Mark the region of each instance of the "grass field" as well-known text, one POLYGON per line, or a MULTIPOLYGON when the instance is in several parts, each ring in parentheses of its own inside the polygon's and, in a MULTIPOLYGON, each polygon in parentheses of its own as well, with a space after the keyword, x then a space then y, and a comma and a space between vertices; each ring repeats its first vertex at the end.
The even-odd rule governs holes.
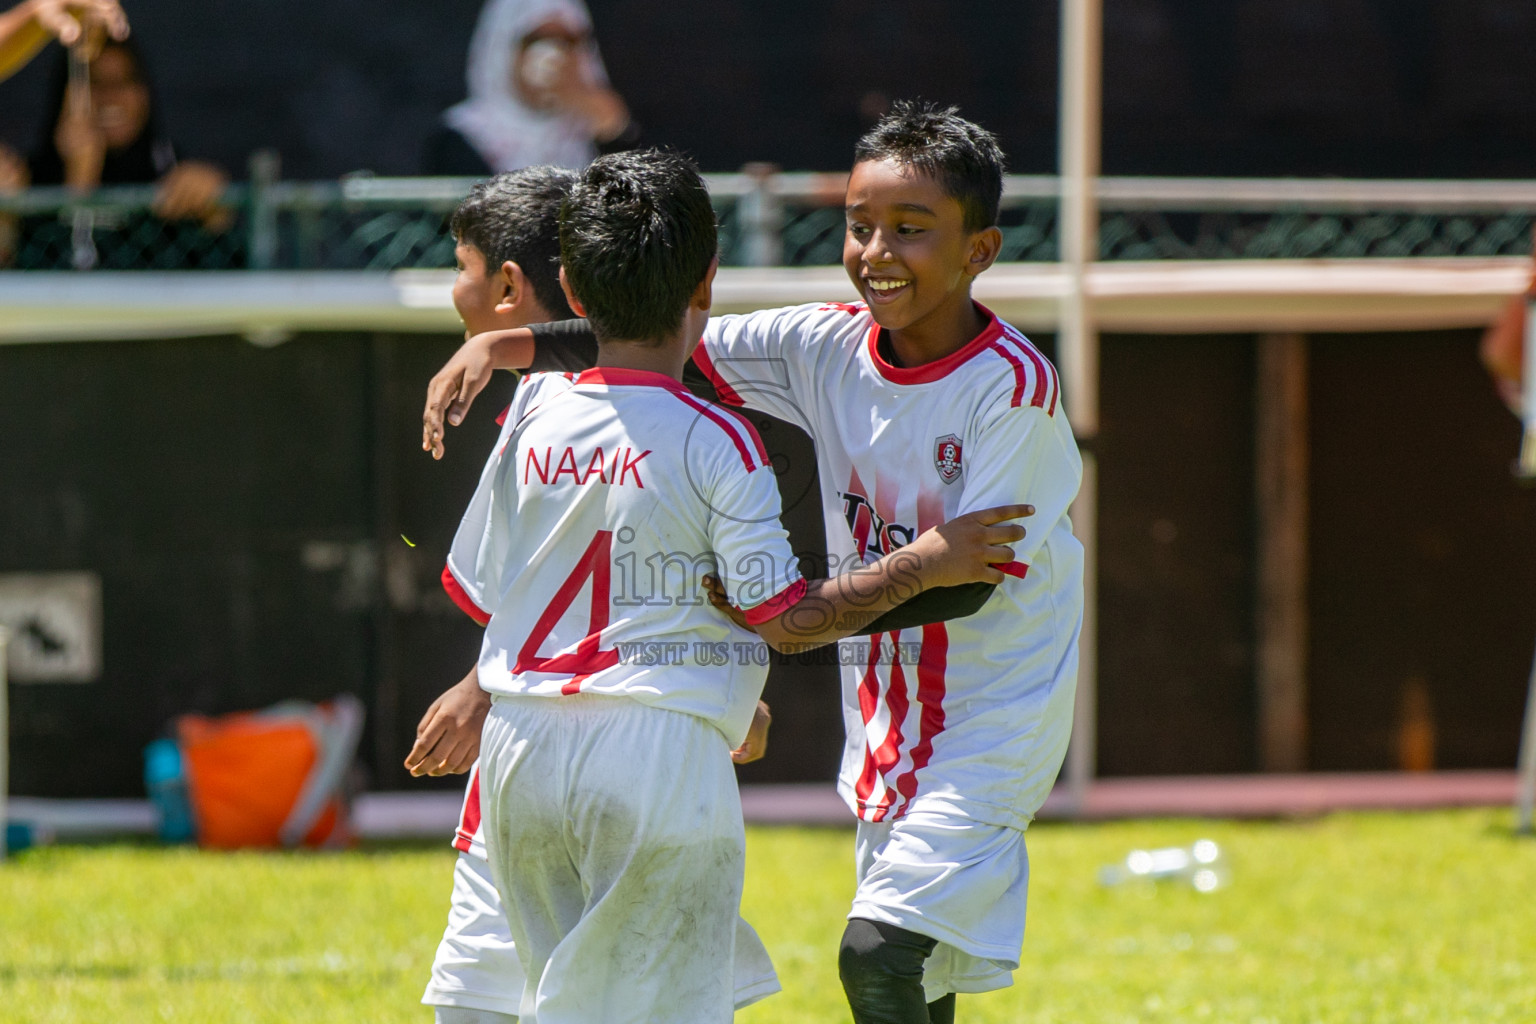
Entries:
MULTIPOLYGON (((1514 838, 1505 810, 1411 815, 1340 815, 1306 823, 1145 822, 1092 826, 1039 825, 1029 834, 1033 874, 1029 931, 1015 988, 960 1001, 963 1024, 1198 1021, 1284 1024, 1322 1022, 1526 1023, 1536 1018, 1536 841, 1514 838), (1209 896, 1173 885, 1100 888, 1096 870, 1134 847, 1185 844, 1201 837, 1217 839, 1229 854, 1233 883, 1209 896)), ((432 1014, 416 1004, 445 914, 453 852, 444 846, 378 848, 340 855, 214 854, 131 846, 50 848, 25 852, 0 867, 0 1022, 428 1022, 432 1014)), ((740 1024, 846 1021, 833 955, 851 888, 851 831, 760 828, 750 831, 745 915, 756 925, 777 963, 786 991, 737 1015, 740 1024)))

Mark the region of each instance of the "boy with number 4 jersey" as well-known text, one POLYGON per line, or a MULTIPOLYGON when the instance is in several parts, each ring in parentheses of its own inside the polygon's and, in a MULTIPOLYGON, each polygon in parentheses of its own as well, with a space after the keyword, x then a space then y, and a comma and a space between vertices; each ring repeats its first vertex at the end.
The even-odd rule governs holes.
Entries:
MULTIPOLYGON (((856 1023, 953 1021, 954 995, 1009 985, 1022 945, 1028 873, 1024 831, 1052 786, 1069 740, 1082 610, 1082 553, 1065 515, 1080 483, 1081 463, 1064 413, 1055 369, 1022 335, 971 300, 971 284, 996 258, 1001 240, 996 221, 1002 186, 1002 156, 990 134, 949 111, 902 102, 858 143, 847 192, 844 264, 863 302, 804 306, 714 319, 693 359, 723 400, 779 416, 805 427, 817 444, 829 552, 845 566, 887 555, 935 524, 989 505, 1028 500, 1038 511, 1002 582, 959 617, 886 633, 883 653, 843 669, 843 711, 848 733, 839 786, 859 821, 856 848, 859 883, 840 952, 840 971, 856 1023), (922 645, 915 661, 897 657, 915 639, 922 645)), ((443 416, 456 423, 495 366, 522 366, 555 337, 580 354, 581 337, 555 332, 507 332, 472 338, 433 380, 424 421, 424 446, 440 454, 443 416)))
MULTIPOLYGON (((481 727, 490 703, 473 668, 461 682, 437 698, 424 716, 405 766, 418 776, 469 772, 459 823, 452 841, 457 851, 447 926, 437 949, 423 1002, 433 1007, 436 1024, 516 1024, 524 980, 502 905, 491 878, 483 837, 477 757, 481 727)), ((477 183, 455 211, 450 222, 457 267, 451 298, 469 336, 491 330, 573 316, 559 283, 558 210, 577 172, 550 167, 529 167, 477 183)), ((738 1009, 780 990, 767 952, 746 921, 737 921, 733 996, 738 1009)), ((747 743, 731 754, 736 764, 752 760, 764 751, 767 708, 761 704, 747 743)), ((538 361, 531 370, 561 369, 538 361)))
POLYGON ((699 656, 750 636, 708 606, 699 576, 710 571, 763 639, 781 651, 836 641, 927 588, 1000 581, 1026 531, 1004 521, 1031 514, 1022 504, 982 509, 924 530, 907 546, 829 580, 803 580, 778 520, 778 491, 760 442, 744 419, 689 396, 679 379, 708 315, 716 242, 712 209, 698 173, 681 157, 646 151, 604 157, 591 165, 572 189, 561 212, 562 279, 572 308, 587 315, 598 341, 597 366, 577 376, 537 374, 524 378, 449 556, 455 599, 488 620, 477 676, 493 699, 481 748, 481 809, 491 869, 526 976, 521 1015, 538 1022, 725 1022, 732 1016, 731 973, 743 857, 741 813, 727 754, 745 737, 766 673, 761 667, 699 656), (677 650, 679 658, 628 657, 635 648, 677 650))

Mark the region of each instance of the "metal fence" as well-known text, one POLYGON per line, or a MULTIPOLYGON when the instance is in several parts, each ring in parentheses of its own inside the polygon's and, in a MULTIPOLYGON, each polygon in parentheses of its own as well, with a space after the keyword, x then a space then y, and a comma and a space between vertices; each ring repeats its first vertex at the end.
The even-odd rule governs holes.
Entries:
MULTIPOLYGON (((228 213, 217 229, 195 221, 168 222, 153 216, 154 186, 105 187, 83 198, 60 188, 40 188, 0 198, 0 267, 16 269, 275 269, 384 270, 451 267, 453 256, 445 222, 474 179, 352 177, 326 182, 278 181, 275 159, 258 154, 248 183, 230 185, 222 199, 228 213)), ((1536 218, 1536 182, 1365 182, 1302 180, 1103 178, 1099 184, 1099 259, 1140 260, 1506 256, 1527 254, 1536 218)), ((843 231, 843 174, 778 173, 756 168, 740 173, 707 176, 720 219, 722 262, 740 266, 815 266, 839 262, 843 231)), ((1003 261, 1052 262, 1059 259, 1057 216, 1059 182, 1055 177, 1011 176, 1006 184, 1000 219, 1003 261)))

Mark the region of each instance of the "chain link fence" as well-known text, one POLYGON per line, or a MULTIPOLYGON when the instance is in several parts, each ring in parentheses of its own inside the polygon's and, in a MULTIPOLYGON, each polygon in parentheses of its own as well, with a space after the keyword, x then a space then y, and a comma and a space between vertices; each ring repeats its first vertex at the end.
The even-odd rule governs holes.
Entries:
MULTIPOLYGON (((230 270, 234 269, 387 270, 452 267, 453 243, 447 232, 447 217, 474 181, 466 178, 349 178, 333 182, 277 181, 274 157, 257 154, 249 182, 227 187, 218 216, 207 221, 167 221, 154 216, 154 186, 106 187, 82 198, 61 188, 40 188, 0 198, 0 268, 19 270, 230 270)), ((1466 257, 1520 256, 1529 253, 1536 219, 1536 185, 1520 182, 1339 182, 1108 178, 1100 180, 1100 260, 1466 257)), ((755 166, 740 173, 708 176, 720 220, 722 262, 728 265, 813 266, 840 263, 843 234, 842 174, 783 174, 755 166)), ((1059 257, 1056 178, 1016 176, 1008 178, 1001 215, 1003 262, 1055 262, 1059 257)))

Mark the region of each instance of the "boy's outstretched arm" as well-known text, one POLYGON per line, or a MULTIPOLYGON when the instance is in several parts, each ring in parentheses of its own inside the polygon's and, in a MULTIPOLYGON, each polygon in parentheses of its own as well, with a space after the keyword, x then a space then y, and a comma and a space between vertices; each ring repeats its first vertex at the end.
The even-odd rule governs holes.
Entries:
POLYGON ((423 449, 439 460, 443 454, 444 422, 458 426, 474 400, 489 382, 495 369, 525 369, 532 361, 534 346, 532 333, 524 327, 506 330, 482 333, 467 340, 429 382, 423 418, 423 449))
POLYGON ((996 567, 1014 562, 1013 545, 1026 537, 1025 527, 1008 521, 1033 515, 1032 506, 1019 504, 984 509, 963 515, 921 534, 915 541, 869 565, 833 578, 808 582, 804 596, 771 618, 753 623, 758 633, 776 651, 796 651, 818 646, 855 634, 879 616, 928 589, 978 583, 1000 584, 1005 575, 996 567))
POLYGON ((483 723, 491 705, 490 696, 479 686, 477 668, 473 668, 463 679, 434 700, 418 725, 415 741, 403 764, 414 776, 458 774, 468 771, 478 756, 483 723))

